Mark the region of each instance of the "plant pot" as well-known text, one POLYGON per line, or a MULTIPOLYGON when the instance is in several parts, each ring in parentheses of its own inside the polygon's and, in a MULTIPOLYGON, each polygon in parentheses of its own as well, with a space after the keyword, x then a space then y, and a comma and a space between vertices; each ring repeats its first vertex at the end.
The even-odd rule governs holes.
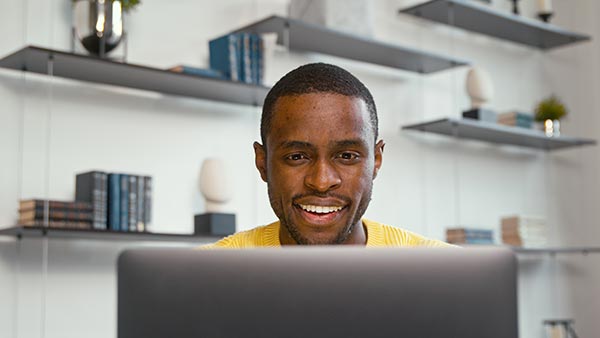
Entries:
POLYGON ((73 3, 73 33, 76 38, 89 53, 102 57, 104 57, 118 46, 122 40, 124 35, 123 26, 123 19, 122 4, 120 0, 78 0, 73 3))

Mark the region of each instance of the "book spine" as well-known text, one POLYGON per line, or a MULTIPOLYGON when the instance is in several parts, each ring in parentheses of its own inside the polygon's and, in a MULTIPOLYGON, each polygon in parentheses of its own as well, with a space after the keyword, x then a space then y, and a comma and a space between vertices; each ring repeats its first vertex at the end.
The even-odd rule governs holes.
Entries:
POLYGON ((22 210, 36 209, 39 208, 44 209, 47 202, 49 209, 66 210, 76 210, 81 212, 92 211, 92 207, 91 203, 79 201, 72 202, 68 201, 38 200, 21 200, 19 204, 19 209, 22 210))
POLYGON ((108 187, 108 226, 110 230, 115 231, 120 231, 120 190, 121 192, 120 183, 120 174, 109 174, 108 177, 109 182, 108 187))
POLYGON ((129 231, 129 175, 121 174, 120 177, 120 231, 129 231))
POLYGON ((250 84, 253 80, 252 73, 252 62, 253 58, 252 57, 251 39, 251 34, 247 33, 242 33, 242 58, 243 82, 250 84))
POLYGON ((76 201, 90 202, 92 204, 93 212, 93 229, 107 229, 107 174, 99 171, 86 172, 88 173, 78 174, 76 177, 76 201))
POLYGON ((145 203, 144 205, 145 200, 144 196, 145 190, 145 182, 143 177, 139 176, 137 178, 137 220, 136 231, 141 232, 145 232, 145 224, 144 215, 145 203))
POLYGON ((151 224, 152 202, 152 178, 147 175, 144 179, 144 200, 145 198, 144 205, 144 222, 146 231, 151 231, 151 224))
POLYGON ((137 231, 137 176, 129 175, 129 200, 128 204, 129 206, 129 219, 128 223, 129 231, 133 232, 137 231))
MULTIPOLYGON (((70 210, 62 210, 50 209, 47 214, 49 220, 61 220, 84 221, 90 221, 90 222, 94 220, 94 212, 81 212, 70 210)), ((41 208, 33 209, 24 211, 20 211, 20 222, 38 220, 45 220, 46 211, 41 208)))

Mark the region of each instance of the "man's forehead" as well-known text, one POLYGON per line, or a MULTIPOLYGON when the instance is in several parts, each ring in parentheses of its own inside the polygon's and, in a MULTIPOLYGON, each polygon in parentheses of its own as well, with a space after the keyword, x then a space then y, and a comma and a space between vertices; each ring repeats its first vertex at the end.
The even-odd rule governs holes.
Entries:
POLYGON ((337 142, 347 140, 361 140, 367 144, 374 139, 374 131, 371 125, 370 114, 365 102, 361 98, 333 93, 309 93, 297 95, 285 96, 278 99, 274 107, 271 122, 270 131, 267 137, 272 146, 277 147, 283 142, 294 141, 323 145, 332 141, 337 142))

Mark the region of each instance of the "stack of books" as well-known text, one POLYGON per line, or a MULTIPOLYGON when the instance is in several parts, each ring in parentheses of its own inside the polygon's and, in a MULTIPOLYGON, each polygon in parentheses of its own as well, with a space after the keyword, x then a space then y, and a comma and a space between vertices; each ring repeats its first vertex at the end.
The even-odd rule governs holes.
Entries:
POLYGON ((501 221, 502 239, 503 243, 508 245, 520 247, 541 247, 547 244, 547 230, 545 221, 542 217, 522 216, 510 216, 508 217, 503 217, 501 221))
POLYGON ((233 33, 209 41, 210 68, 221 73, 226 79, 252 84, 261 84, 263 80, 263 41, 260 35, 249 33, 233 33))
POLYGON ((138 232, 148 231, 151 223, 152 197, 152 178, 148 176, 114 173, 108 173, 100 171, 92 171, 76 175, 76 200, 91 203, 93 215, 92 222, 93 228, 99 230, 138 232))
POLYGON ((493 230, 470 228, 451 228, 446 230, 446 242, 453 244, 477 244, 490 245, 494 244, 493 235, 493 230))
POLYGON ((91 203, 82 202, 60 201, 52 200, 28 199, 20 201, 19 210, 19 219, 18 223, 20 226, 33 227, 65 228, 76 229, 92 229, 93 209, 91 203))
POLYGON ((525 113, 519 112, 509 112, 507 113, 503 113, 498 115, 498 123, 504 125, 520 127, 525 128, 532 128, 533 126, 534 119, 532 114, 525 113))

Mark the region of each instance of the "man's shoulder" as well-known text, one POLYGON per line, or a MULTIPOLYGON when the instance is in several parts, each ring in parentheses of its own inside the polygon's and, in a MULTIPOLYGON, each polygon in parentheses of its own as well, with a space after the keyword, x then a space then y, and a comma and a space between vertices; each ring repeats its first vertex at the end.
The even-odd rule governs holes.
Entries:
POLYGON ((363 218, 363 222, 367 229, 368 240, 367 241, 367 246, 385 246, 430 247, 453 247, 453 246, 442 241, 428 238, 414 232, 397 227, 369 220, 363 218))
POLYGON ((204 248, 243 248, 256 247, 275 246, 279 246, 279 222, 273 222, 273 223, 248 230, 239 232, 224 238, 214 243, 201 247, 204 248))

